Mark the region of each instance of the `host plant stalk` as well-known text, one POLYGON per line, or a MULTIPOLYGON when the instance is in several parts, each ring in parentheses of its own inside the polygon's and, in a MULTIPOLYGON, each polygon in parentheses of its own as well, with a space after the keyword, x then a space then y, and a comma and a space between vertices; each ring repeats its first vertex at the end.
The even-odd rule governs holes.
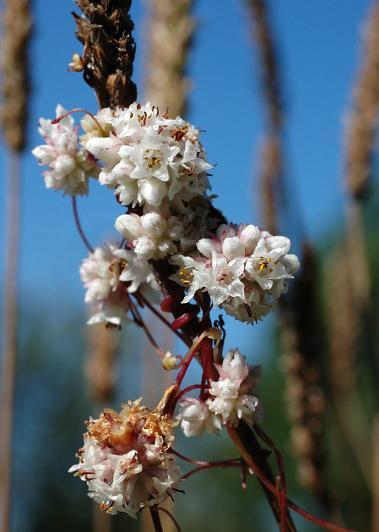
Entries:
MULTIPOLYGON (((366 340, 373 335, 374 319, 371 300, 372 292, 365 238, 364 215, 364 208, 370 196, 370 184, 374 169, 374 159, 378 127, 379 105, 379 7, 375 1, 369 12, 364 27, 364 48, 360 67, 353 93, 353 101, 349 110, 346 131, 345 166, 344 182, 348 195, 346 209, 346 243, 349 260, 350 277, 360 334, 366 337, 365 347, 367 360, 372 374, 374 387, 379 377, 379 365, 377 361, 378 352, 373 347, 374 343, 366 340)), ((377 408, 379 404, 379 396, 377 395, 377 408)))
MULTIPOLYGON (((114 329, 104 327, 100 324, 90 326, 88 330, 87 347, 87 358, 85 370, 90 396, 92 403, 95 417, 105 406, 109 405, 113 397, 115 380, 115 360, 117 356, 119 341, 119 336, 114 329)), ((110 532, 111 528, 111 517, 99 509, 97 504, 93 503, 93 532, 110 532)))
POLYGON ((2 361, 1 381, 0 450, 1 457, 0 470, 0 529, 5 532, 10 531, 11 507, 12 451, 12 436, 17 348, 19 302, 18 297, 18 287, 20 232, 20 202, 21 158, 26 142, 26 130, 28 114, 29 80, 28 48, 31 34, 32 22, 29 0, 7 0, 3 16, 2 59, 1 67, 2 75, 2 93, 1 124, 8 149, 8 165, 6 173, 5 237, 5 272, 4 283, 2 361))

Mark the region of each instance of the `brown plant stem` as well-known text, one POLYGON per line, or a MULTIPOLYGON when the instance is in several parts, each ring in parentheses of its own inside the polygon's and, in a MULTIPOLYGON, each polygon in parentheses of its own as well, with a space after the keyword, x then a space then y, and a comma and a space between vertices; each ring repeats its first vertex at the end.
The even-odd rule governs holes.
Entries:
POLYGON ((175 527, 177 531, 178 532, 182 532, 182 530, 177 521, 171 512, 165 508, 160 506, 158 506, 157 509, 162 512, 168 516, 172 523, 175 527))
POLYGON ((32 20, 29 0, 6 0, 2 18, 3 29, 1 62, 2 92, 1 124, 8 149, 7 188, 5 209, 6 214, 5 229, 5 263, 4 292, 1 388, 0 441, 0 529, 5 532, 10 530, 12 492, 12 437, 16 366, 19 301, 18 300, 19 249, 20 243, 20 206, 21 156, 26 144, 26 129, 28 117, 29 82, 29 61, 28 50, 32 27, 32 20))
POLYGON ((161 523, 158 509, 156 508, 158 507, 149 507, 151 516, 155 531, 158 532, 163 532, 162 524, 161 523))
POLYGON ((18 273, 20 230, 20 155, 13 151, 9 151, 9 165, 7 175, 8 180, 7 185, 6 226, 6 250, 4 307, 3 305, 4 318, 2 351, 1 393, 0 446, 1 453, 0 470, 0 529, 5 532, 10 531, 11 499, 12 451, 13 414, 14 402, 17 345, 18 297, 18 273))

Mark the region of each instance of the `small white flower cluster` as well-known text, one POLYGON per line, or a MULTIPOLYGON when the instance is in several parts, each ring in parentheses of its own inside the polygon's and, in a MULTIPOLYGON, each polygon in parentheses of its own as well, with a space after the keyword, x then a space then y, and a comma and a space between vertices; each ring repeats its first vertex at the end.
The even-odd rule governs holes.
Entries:
POLYGON ((164 501, 180 481, 181 475, 169 450, 173 441, 172 430, 173 422, 157 410, 151 411, 140 405, 140 400, 124 406, 119 414, 109 409, 104 410, 99 418, 88 422, 87 431, 84 436, 84 446, 78 452, 79 463, 69 469, 88 484, 88 496, 100 504, 100 508, 110 514, 125 512, 134 518, 143 507, 157 505, 164 501))
MULTIPOLYGON (((99 168, 93 156, 84 148, 78 148, 78 136, 77 129, 74 125, 74 121, 71 116, 67 116, 57 123, 41 118, 39 132, 47 144, 35 148, 32 152, 34 156, 38 159, 40 165, 48 165, 48 170, 44 172, 45 183, 46 187, 58 190, 63 190, 64 194, 75 195, 85 195, 88 191, 88 177, 98 177, 99 168)), ((65 115, 66 111, 60 104, 56 109, 56 114, 57 118, 65 115)))
POLYGON ((210 381, 209 398, 204 401, 194 398, 186 398, 181 401, 178 416, 184 434, 188 437, 201 435, 205 431, 212 433, 216 433, 221 430, 223 425, 237 426, 241 418, 249 424, 253 424, 253 416, 258 407, 258 398, 250 394, 260 377, 260 368, 256 366, 248 366, 245 358, 236 348, 227 353, 221 366, 217 366, 220 378, 216 381, 210 381))
MULTIPOLYGON (((157 108, 148 103, 144 105, 134 103, 127 108, 103 109, 94 116, 87 115, 80 121, 85 134, 80 137, 80 149, 78 145, 77 129, 71 116, 66 117, 55 124, 48 120, 41 119, 40 133, 48 144, 37 148, 33 152, 41 164, 46 164, 50 166, 52 176, 46 181, 47 187, 62 188, 69 194, 82 194, 86 177, 91 168, 86 168, 85 163, 90 162, 95 169, 99 167, 93 163, 97 160, 100 168, 99 183, 114 189, 122 205, 144 205, 159 206, 165 197, 171 202, 176 196, 187 200, 197 195, 201 195, 209 186, 207 173, 213 166, 206 161, 205 153, 199 141, 200 131, 181 118, 171 119, 160 115, 157 108)), ((60 106, 57 106, 57 118, 65 114, 65 110, 60 106)))
POLYGON ((147 261, 139 257, 131 250, 119 248, 109 243, 101 247, 97 247, 82 263, 80 269, 80 275, 86 291, 85 302, 94 306, 97 311, 87 323, 91 324, 103 322, 119 327, 123 321, 128 321, 127 315, 129 308, 127 295, 139 289, 145 292, 150 289, 158 291, 159 287, 154 277, 153 271, 147 261))
POLYGON ((178 273, 173 276, 174 280, 188 288, 188 292, 182 302, 188 302, 198 290, 207 291, 214 305, 219 305, 228 313, 242 321, 253 322, 262 318, 274 307, 280 295, 287 290, 287 282, 299 268, 299 262, 296 256, 288 253, 290 246, 290 239, 280 236, 273 236, 253 225, 221 225, 217 230, 216 238, 212 239, 205 238, 198 241, 197 246, 198 254, 193 256, 183 255, 174 256, 171 260, 180 267, 178 273))
POLYGON ((160 115, 157 108, 148 103, 144 105, 134 103, 129 108, 101 111, 96 117, 100 124, 108 125, 107 134, 94 134, 96 124, 86 121, 87 134, 84 138, 86 149, 103 164, 99 177, 100 183, 113 188, 122 205, 147 205, 160 206, 164 197, 171 201, 177 196, 187 199, 203 193, 208 187, 207 171, 213 167, 206 160, 205 154, 199 140, 199 131, 181 118, 171 119, 160 115), (88 132, 88 125, 92 130, 88 132))

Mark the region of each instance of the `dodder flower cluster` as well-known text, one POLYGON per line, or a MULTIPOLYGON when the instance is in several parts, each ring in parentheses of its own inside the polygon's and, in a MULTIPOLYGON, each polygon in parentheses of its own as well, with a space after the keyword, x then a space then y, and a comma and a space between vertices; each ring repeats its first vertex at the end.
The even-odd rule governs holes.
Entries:
POLYGON ((99 503, 101 508, 111 514, 124 511, 134 518, 142 508, 159 504, 172 492, 180 478, 180 472, 169 450, 173 441, 172 429, 173 425, 172 421, 158 409, 151 411, 140 404, 139 400, 125 404, 119 414, 109 409, 104 410, 98 419, 90 419, 87 425, 87 431, 84 435, 84 446, 78 453, 79 463, 71 467, 70 472, 73 472, 88 484, 89 496, 99 503))
POLYGON ((38 160, 41 165, 48 165, 48 170, 44 172, 45 183, 46 187, 58 190, 63 190, 65 194, 76 195, 85 195, 88 191, 88 177, 97 177, 98 173, 98 167, 93 156, 84 147, 78 148, 78 131, 71 116, 66 116, 66 110, 59 104, 56 109, 56 117, 65 116, 57 123, 41 118, 39 132, 47 144, 35 148, 32 153, 38 160))
POLYGON ((88 189, 88 177, 98 178, 99 183, 113 190, 119 202, 130 210, 116 219, 115 226, 124 239, 120 249, 111 246, 96 249, 82 264, 81 276, 86 289, 86 302, 97 305, 97 312, 90 322, 104 321, 117 325, 127 320, 128 306, 125 291, 132 292, 147 286, 156 287, 151 269, 147 261, 165 259, 178 268, 172 278, 188 290, 183 302, 187 302, 199 291, 207 292, 215 306, 219 305, 229 314, 242 321, 254 322, 268 314, 287 287, 287 283, 299 266, 297 256, 289 254, 290 242, 286 237, 273 236, 253 225, 221 225, 213 213, 209 191, 208 171, 213 167, 207 161, 205 151, 201 144, 199 130, 181 118, 169 119, 149 103, 142 105, 135 103, 124 109, 102 109, 95 116, 87 115, 80 121, 84 133, 80 137, 72 119, 61 106, 57 106, 57 119, 53 121, 41 119, 40 132, 47 143, 32 151, 40 163, 49 166, 45 176, 46 185, 72 195, 85 194, 88 189))
POLYGON ((242 321, 252 322, 260 319, 270 311, 276 303, 279 297, 287 288, 287 282, 297 270, 299 266, 299 262, 296 256, 288 253, 290 246, 290 241, 287 237, 272 236, 266 231, 262 231, 254 225, 221 225, 217 230, 216 236, 212 239, 202 239, 197 242, 197 249, 198 253, 192 256, 177 255, 172 259, 181 266, 179 272, 174 278, 180 283, 189 288, 188 293, 183 302, 189 301, 198 290, 207 291, 215 305, 221 305, 227 313, 242 321))
MULTIPOLYGON (((181 118, 169 119, 148 102, 146 105, 133 104, 123 109, 102 109, 95 115, 86 115, 81 121, 83 133, 80 137, 72 117, 58 105, 56 120, 40 120, 40 131, 46 143, 32 151, 41 164, 48 166, 45 177, 46 186, 73 196, 87 194, 89 177, 112 190, 117 200, 127 210, 115 219, 115 228, 122 237, 120 242, 95 248, 82 263, 80 273, 86 291, 84 300, 96 309, 89 323, 103 322, 118 327, 132 317, 136 323, 144 325, 136 305, 161 291, 154 274, 156 262, 164 260, 172 280, 185 289, 184 304, 201 293, 207 293, 212 303, 241 321, 255 322, 270 312, 299 266, 298 258, 290 252, 289 238, 273 235, 253 225, 227 225, 212 205, 208 172, 212 167, 201 144, 199 130, 181 118)), ((185 357, 176 357, 168 353, 161 358, 165 369, 179 369, 176 384, 168 390, 157 410, 151 411, 137 401, 124 406, 120 413, 105 409, 98 419, 89 420, 78 464, 70 469, 88 484, 89 496, 100 503, 100 507, 110 513, 121 511, 134 516, 145 506, 156 506, 175 490, 181 476, 170 451, 173 440, 172 428, 178 422, 186 436, 200 435, 204 432, 218 433, 224 427, 236 427, 241 420, 252 426, 260 412, 260 404, 253 391, 261 370, 249 365, 237 349, 229 351, 220 365, 214 360, 222 360, 219 338, 213 328, 200 334, 185 357), (204 356, 202 383, 183 390, 178 389, 194 355, 202 359, 202 348, 204 356), (183 397, 190 391, 200 387, 199 397, 183 397), (177 422, 172 421, 178 404, 177 422)))
POLYGON ((86 289, 85 302, 94 306, 97 312, 89 319, 89 324, 104 322, 119 327, 123 321, 128 321, 127 315, 129 308, 128 292, 133 293, 138 289, 148 296, 153 292, 157 292, 159 288, 150 265, 146 260, 140 258, 131 250, 116 247, 110 244, 106 244, 102 247, 98 247, 81 263, 80 273, 83 284, 86 289))
POLYGON ((216 433, 221 430, 223 425, 229 424, 237 427, 239 419, 243 419, 249 424, 253 424, 254 416, 258 408, 258 398, 251 394, 260 377, 260 366, 247 366, 245 357, 236 348, 227 353, 221 365, 216 365, 220 378, 216 381, 211 380, 208 399, 204 400, 193 398, 186 398, 181 401, 178 418, 181 422, 181 427, 185 435, 189 437, 201 435, 205 431, 216 433))

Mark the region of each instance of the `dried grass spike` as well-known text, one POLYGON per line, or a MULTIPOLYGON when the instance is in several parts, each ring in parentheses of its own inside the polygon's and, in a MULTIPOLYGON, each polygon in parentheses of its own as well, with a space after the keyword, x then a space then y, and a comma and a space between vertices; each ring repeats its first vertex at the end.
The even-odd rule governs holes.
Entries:
POLYGON ((375 147, 375 140, 378 120, 379 104, 379 6, 375 5, 372 10, 367 22, 364 35, 365 53, 360 73, 357 79, 354 95, 353 107, 350 113, 348 132, 346 142, 347 159, 346 186, 353 197, 360 198, 366 193, 372 168, 372 163, 375 147))
POLYGON ((286 385, 287 403, 289 415, 292 422, 291 434, 293 447, 298 463, 298 472, 300 480, 304 486, 313 491, 324 508, 330 511, 333 503, 328 487, 326 475, 326 467, 323 440, 325 401, 324 392, 322 384, 322 369, 320 365, 320 355, 323 351, 321 327, 317 298, 317 286, 318 278, 315 252, 310 245, 306 245, 303 250, 302 273, 297 277, 294 289, 294 299, 290 304, 281 308, 282 344, 285 352, 284 361, 284 368, 286 376, 286 385))
POLYGON ((7 0, 5 9, 3 22, 2 59, 2 100, 1 121, 6 140, 10 148, 18 152, 24 149, 26 142, 26 129, 28 114, 29 74, 29 62, 28 47, 32 29, 32 20, 29 0, 7 0))
POLYGON ((84 45, 82 57, 83 63, 83 75, 86 82, 95 90, 101 107, 128 106, 136 100, 137 94, 136 86, 131 79, 135 54, 135 43, 132 34, 134 26, 129 13, 131 0, 77 0, 76 3, 83 13, 82 17, 77 14, 73 13, 77 26, 76 34, 80 42, 84 45))
POLYGON ((187 106, 187 99, 191 84, 186 76, 188 58, 195 26, 195 22, 191 14, 193 0, 150 0, 149 5, 150 10, 148 31, 149 41, 147 80, 147 100, 151 101, 161 109, 168 109, 171 117, 185 114, 187 106))
POLYGON ((265 227, 273 234, 277 234, 278 228, 279 206, 284 203, 284 189, 283 185, 284 163, 284 150, 282 141, 283 121, 282 94, 280 80, 280 71, 275 36, 269 16, 268 4, 263 0, 247 0, 247 4, 251 14, 254 38, 257 44, 260 61, 262 95, 266 113, 267 129, 261 152, 262 153, 259 178, 263 209, 262 216, 265 227))

